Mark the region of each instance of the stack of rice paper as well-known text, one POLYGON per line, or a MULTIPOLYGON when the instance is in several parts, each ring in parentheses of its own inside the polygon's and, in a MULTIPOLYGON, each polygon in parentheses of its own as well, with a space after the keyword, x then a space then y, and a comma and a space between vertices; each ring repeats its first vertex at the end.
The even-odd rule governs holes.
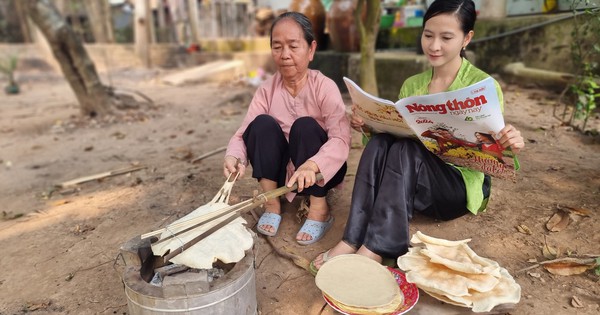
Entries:
POLYGON ((351 314, 391 314, 403 305, 404 297, 392 273, 385 267, 373 260, 364 256, 353 254, 336 256, 327 261, 319 270, 315 279, 316 285, 330 301, 343 312, 351 314))
POLYGON ((415 284, 421 289, 435 298, 450 304, 460 306, 472 308, 473 312, 488 312, 498 305, 505 304, 515 304, 519 302, 521 289, 505 268, 500 267, 498 263, 490 259, 478 256, 467 244, 470 240, 451 241, 431 237, 418 232, 413 235, 411 242, 416 246, 409 249, 408 253, 399 257, 397 261, 399 268, 405 271, 407 281, 415 284))

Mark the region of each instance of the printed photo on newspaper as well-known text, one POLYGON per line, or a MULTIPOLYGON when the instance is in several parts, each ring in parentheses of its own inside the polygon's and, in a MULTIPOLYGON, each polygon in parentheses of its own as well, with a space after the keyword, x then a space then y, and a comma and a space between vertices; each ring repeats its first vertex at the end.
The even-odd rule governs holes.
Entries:
POLYGON ((505 125, 493 79, 488 78, 472 85, 458 90, 419 96, 408 97, 395 102, 376 97, 364 91, 352 80, 344 78, 357 114, 362 117, 366 125, 375 132, 386 132, 401 137, 416 137, 432 152, 446 162, 480 171, 498 178, 516 180, 514 153, 508 149, 504 149, 494 137, 505 125))

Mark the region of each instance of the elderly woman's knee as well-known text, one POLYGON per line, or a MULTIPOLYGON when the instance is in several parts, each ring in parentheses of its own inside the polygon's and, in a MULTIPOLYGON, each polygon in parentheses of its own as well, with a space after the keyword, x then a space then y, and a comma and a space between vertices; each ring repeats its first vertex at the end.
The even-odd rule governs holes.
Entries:
POLYGON ((307 116, 301 117, 295 120, 291 127, 290 132, 290 138, 295 137, 301 137, 304 135, 310 135, 315 133, 320 134, 324 132, 322 128, 314 118, 307 116))
POLYGON ((260 115, 259 115, 252 121, 251 126, 253 132, 258 132, 260 133, 266 131, 270 131, 274 128, 280 129, 279 123, 275 120, 275 118, 267 114, 262 114, 260 115))

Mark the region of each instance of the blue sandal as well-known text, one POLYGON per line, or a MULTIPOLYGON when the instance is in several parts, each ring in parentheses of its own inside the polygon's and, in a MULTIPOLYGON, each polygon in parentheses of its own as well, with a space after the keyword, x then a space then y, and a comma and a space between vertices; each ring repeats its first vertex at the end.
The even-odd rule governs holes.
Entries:
POLYGON ((269 236, 275 236, 277 232, 282 218, 280 214, 273 213, 269 212, 264 212, 260 218, 257 224, 257 231, 261 233, 262 234, 269 236), (270 232, 261 228, 261 226, 265 226, 263 225, 269 225, 273 227, 274 228, 274 232, 270 232))
POLYGON ((328 220, 324 222, 307 219, 300 230, 299 230, 298 234, 303 233, 310 235, 313 238, 309 240, 297 240, 298 243, 302 245, 309 245, 314 243, 321 239, 331 226, 333 225, 334 218, 331 214, 328 220))

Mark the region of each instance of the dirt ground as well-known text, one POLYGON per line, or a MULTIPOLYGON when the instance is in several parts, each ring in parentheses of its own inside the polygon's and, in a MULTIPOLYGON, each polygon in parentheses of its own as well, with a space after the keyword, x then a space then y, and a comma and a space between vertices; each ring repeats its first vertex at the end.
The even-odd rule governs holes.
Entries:
MULTIPOLYGON (((209 83, 177 87, 161 84, 159 79, 166 72, 157 70, 124 69, 103 78, 113 85, 142 92, 154 100, 155 106, 113 121, 81 121, 75 98, 68 85, 56 74, 32 71, 20 74, 22 93, 14 96, 1 95, 0 110, 0 201, 2 211, 0 223, 0 314, 127 314, 127 300, 121 280, 123 265, 117 258, 121 244, 136 236, 164 226, 209 201, 224 182, 221 169, 223 152, 193 164, 190 160, 225 145, 241 121, 254 89, 239 83, 209 83), (54 190, 54 185, 85 176, 133 166, 146 166, 142 170, 54 190)), ((583 135, 561 124, 552 114, 556 94, 537 89, 505 84, 506 120, 524 132, 527 146, 519 156, 522 166, 517 183, 495 180, 487 212, 477 216, 469 215, 450 222, 438 222, 419 217, 413 220, 411 231, 453 240, 472 238, 470 245, 479 255, 496 260, 513 275, 522 288, 522 301, 509 314, 598 314, 600 310, 600 279, 590 270, 580 275, 554 276, 540 267, 518 272, 538 261, 546 260, 541 249, 545 244, 558 250, 560 255, 600 255, 600 216, 600 139, 583 135), (560 232, 549 232, 545 225, 559 205, 590 210, 591 216, 572 215, 569 225, 560 232), (531 234, 518 231, 518 225, 525 225, 531 234)), ((326 307, 312 276, 276 254, 261 237, 256 247, 256 287, 260 314, 334 314, 333 309, 326 307)), ((355 171, 361 152, 358 133, 354 133, 345 186, 331 201, 336 224, 318 244, 303 247, 293 241, 300 224, 296 221, 295 204, 286 204, 283 224, 274 243, 309 259, 332 246, 341 238, 348 211, 355 171)), ((443 304, 421 293, 421 297, 412 314, 470 314, 468 310, 443 304)), ((231 202, 238 202, 250 196, 257 187, 252 179, 244 178, 235 183, 231 202)), ((255 220, 247 215, 248 223, 254 228, 255 220)))

